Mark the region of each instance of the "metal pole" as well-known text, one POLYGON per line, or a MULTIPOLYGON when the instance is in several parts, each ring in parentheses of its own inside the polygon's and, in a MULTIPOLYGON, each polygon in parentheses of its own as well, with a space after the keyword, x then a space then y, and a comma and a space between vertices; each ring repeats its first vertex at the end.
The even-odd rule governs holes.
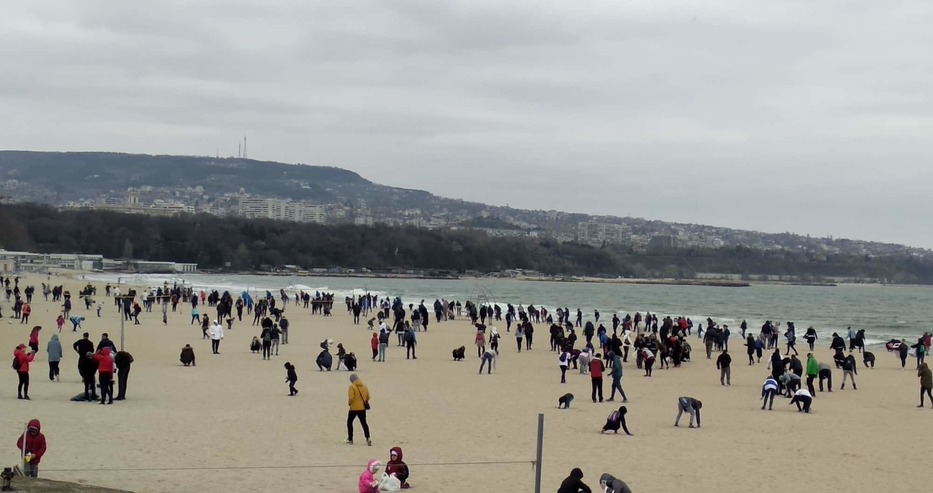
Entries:
POLYGON ((543 443, 544 421, 544 414, 538 414, 537 446, 535 476, 535 493, 541 493, 541 481, 542 461, 543 443))
POLYGON ((120 317, 121 322, 120 343, 120 351, 124 351, 124 327, 125 315, 124 310, 125 310, 122 297, 121 298, 121 305, 120 312, 121 310, 120 317))

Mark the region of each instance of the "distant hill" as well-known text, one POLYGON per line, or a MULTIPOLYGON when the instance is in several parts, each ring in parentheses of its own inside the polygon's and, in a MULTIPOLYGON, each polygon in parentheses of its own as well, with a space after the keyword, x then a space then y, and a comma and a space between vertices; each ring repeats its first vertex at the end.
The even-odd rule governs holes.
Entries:
POLYGON ((343 215, 328 216, 328 224, 346 223, 362 216, 363 224, 383 222, 416 226, 474 228, 554 237, 561 242, 580 242, 595 246, 606 243, 617 243, 633 252, 644 252, 650 248, 712 248, 741 246, 761 250, 806 252, 813 261, 840 253, 873 256, 910 255, 925 257, 933 256, 930 250, 876 242, 803 236, 791 233, 772 234, 703 225, 671 223, 630 217, 596 216, 558 211, 522 210, 440 197, 425 191, 384 186, 365 179, 355 172, 333 167, 258 161, 249 159, 91 152, 66 152, 0 151, 0 196, 11 202, 34 202, 60 206, 72 203, 125 202, 128 188, 142 190, 140 202, 173 201, 214 214, 235 214, 241 192, 254 196, 309 201, 342 209, 343 215))

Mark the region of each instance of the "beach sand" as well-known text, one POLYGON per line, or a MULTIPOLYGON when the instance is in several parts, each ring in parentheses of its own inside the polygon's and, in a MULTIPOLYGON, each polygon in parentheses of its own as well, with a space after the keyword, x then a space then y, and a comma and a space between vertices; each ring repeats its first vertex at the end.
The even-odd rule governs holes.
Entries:
MULTIPOLYGON (((134 355, 127 400, 110 406, 68 401, 82 389, 71 344, 80 336, 67 323, 61 335, 64 354, 61 383, 48 382, 46 347, 61 307, 35 296, 31 324, 14 322, 9 303, 3 302, 0 340, 10 362, 15 345, 27 342, 30 327, 42 324, 39 354, 31 369, 31 402, 15 399, 16 375, 10 367, 0 374, 0 449, 5 467, 18 462, 15 440, 27 419, 40 418, 50 447, 40 467, 40 476, 142 492, 227 492, 268 491, 355 492, 357 479, 369 458, 387 462, 389 447, 402 446, 415 492, 533 491, 537 415, 545 414, 542 491, 554 492, 573 466, 583 468, 586 483, 596 489, 600 473, 609 472, 626 481, 634 491, 780 491, 789 488, 811 491, 926 491, 931 448, 925 435, 933 416, 931 408, 917 409, 919 384, 912 359, 902 372, 896 356, 876 347, 877 368, 858 370, 858 389, 817 395, 810 416, 800 413, 783 398, 776 398, 774 412, 760 411, 760 387, 767 373, 766 364, 747 366, 742 340, 732 337, 734 363, 731 387, 721 387, 714 361, 706 360, 694 336, 694 361, 676 369, 656 370, 652 378, 644 378, 631 357, 622 382, 628 396, 628 425, 635 437, 599 435, 605 417, 619 404, 590 402, 590 378, 570 370, 567 384, 561 386, 556 354, 549 351, 546 325, 537 325, 535 349, 517 355, 514 337, 498 325, 503 337, 496 372, 479 376, 473 328, 464 320, 429 324, 429 331, 419 333, 418 360, 406 360, 393 335, 386 363, 371 363, 367 325, 354 326, 340 302, 333 317, 315 316, 289 303, 290 340, 270 362, 248 351, 248 341, 259 332, 246 318, 227 333, 218 355, 213 355, 198 326, 190 325, 190 305, 180 305, 164 327, 159 306, 141 316, 142 326, 125 325, 125 349, 134 355), (367 448, 357 423, 355 446, 341 443, 346 434, 348 371, 318 372, 314 363, 322 339, 341 342, 362 361, 358 373, 372 393, 371 427, 374 445, 367 448), (690 395, 703 401, 702 429, 673 428, 677 396, 690 395), (298 368, 300 396, 289 398, 283 365, 288 360, 298 368), (185 368, 178 362, 179 349, 188 342, 195 348, 198 366, 185 368), (569 391, 577 395, 571 410, 557 410, 557 397, 569 391), (466 362, 452 362, 451 349, 466 345, 466 362)), ((106 302, 101 319, 77 301, 73 312, 88 317, 83 328, 95 342, 107 331, 119 346, 120 316, 100 284, 95 299, 106 302)), ((816 357, 830 362, 829 341, 820 339, 816 357)), ((76 295, 83 282, 52 277, 76 295)), ((45 277, 30 276, 20 282, 40 287, 45 277)), ((834 369, 834 385, 837 390, 843 373, 834 369)), ((538 303, 559 300, 511 300, 538 303)))

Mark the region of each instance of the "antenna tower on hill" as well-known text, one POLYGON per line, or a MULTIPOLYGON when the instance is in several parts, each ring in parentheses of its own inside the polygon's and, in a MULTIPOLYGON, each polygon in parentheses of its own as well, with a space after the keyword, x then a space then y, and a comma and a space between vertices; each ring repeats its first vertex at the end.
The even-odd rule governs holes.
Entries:
POLYGON ((243 145, 242 149, 243 149, 242 153, 242 157, 243 159, 247 159, 247 140, 246 136, 244 136, 243 141, 243 145))

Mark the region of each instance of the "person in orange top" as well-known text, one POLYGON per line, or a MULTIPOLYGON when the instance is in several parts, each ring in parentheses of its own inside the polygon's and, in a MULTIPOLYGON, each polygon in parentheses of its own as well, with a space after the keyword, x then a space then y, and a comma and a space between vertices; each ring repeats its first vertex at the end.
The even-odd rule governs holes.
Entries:
POLYGON ((21 319, 21 323, 28 323, 28 320, 31 313, 31 307, 29 303, 25 303, 22 307, 21 312, 22 314, 21 319))

